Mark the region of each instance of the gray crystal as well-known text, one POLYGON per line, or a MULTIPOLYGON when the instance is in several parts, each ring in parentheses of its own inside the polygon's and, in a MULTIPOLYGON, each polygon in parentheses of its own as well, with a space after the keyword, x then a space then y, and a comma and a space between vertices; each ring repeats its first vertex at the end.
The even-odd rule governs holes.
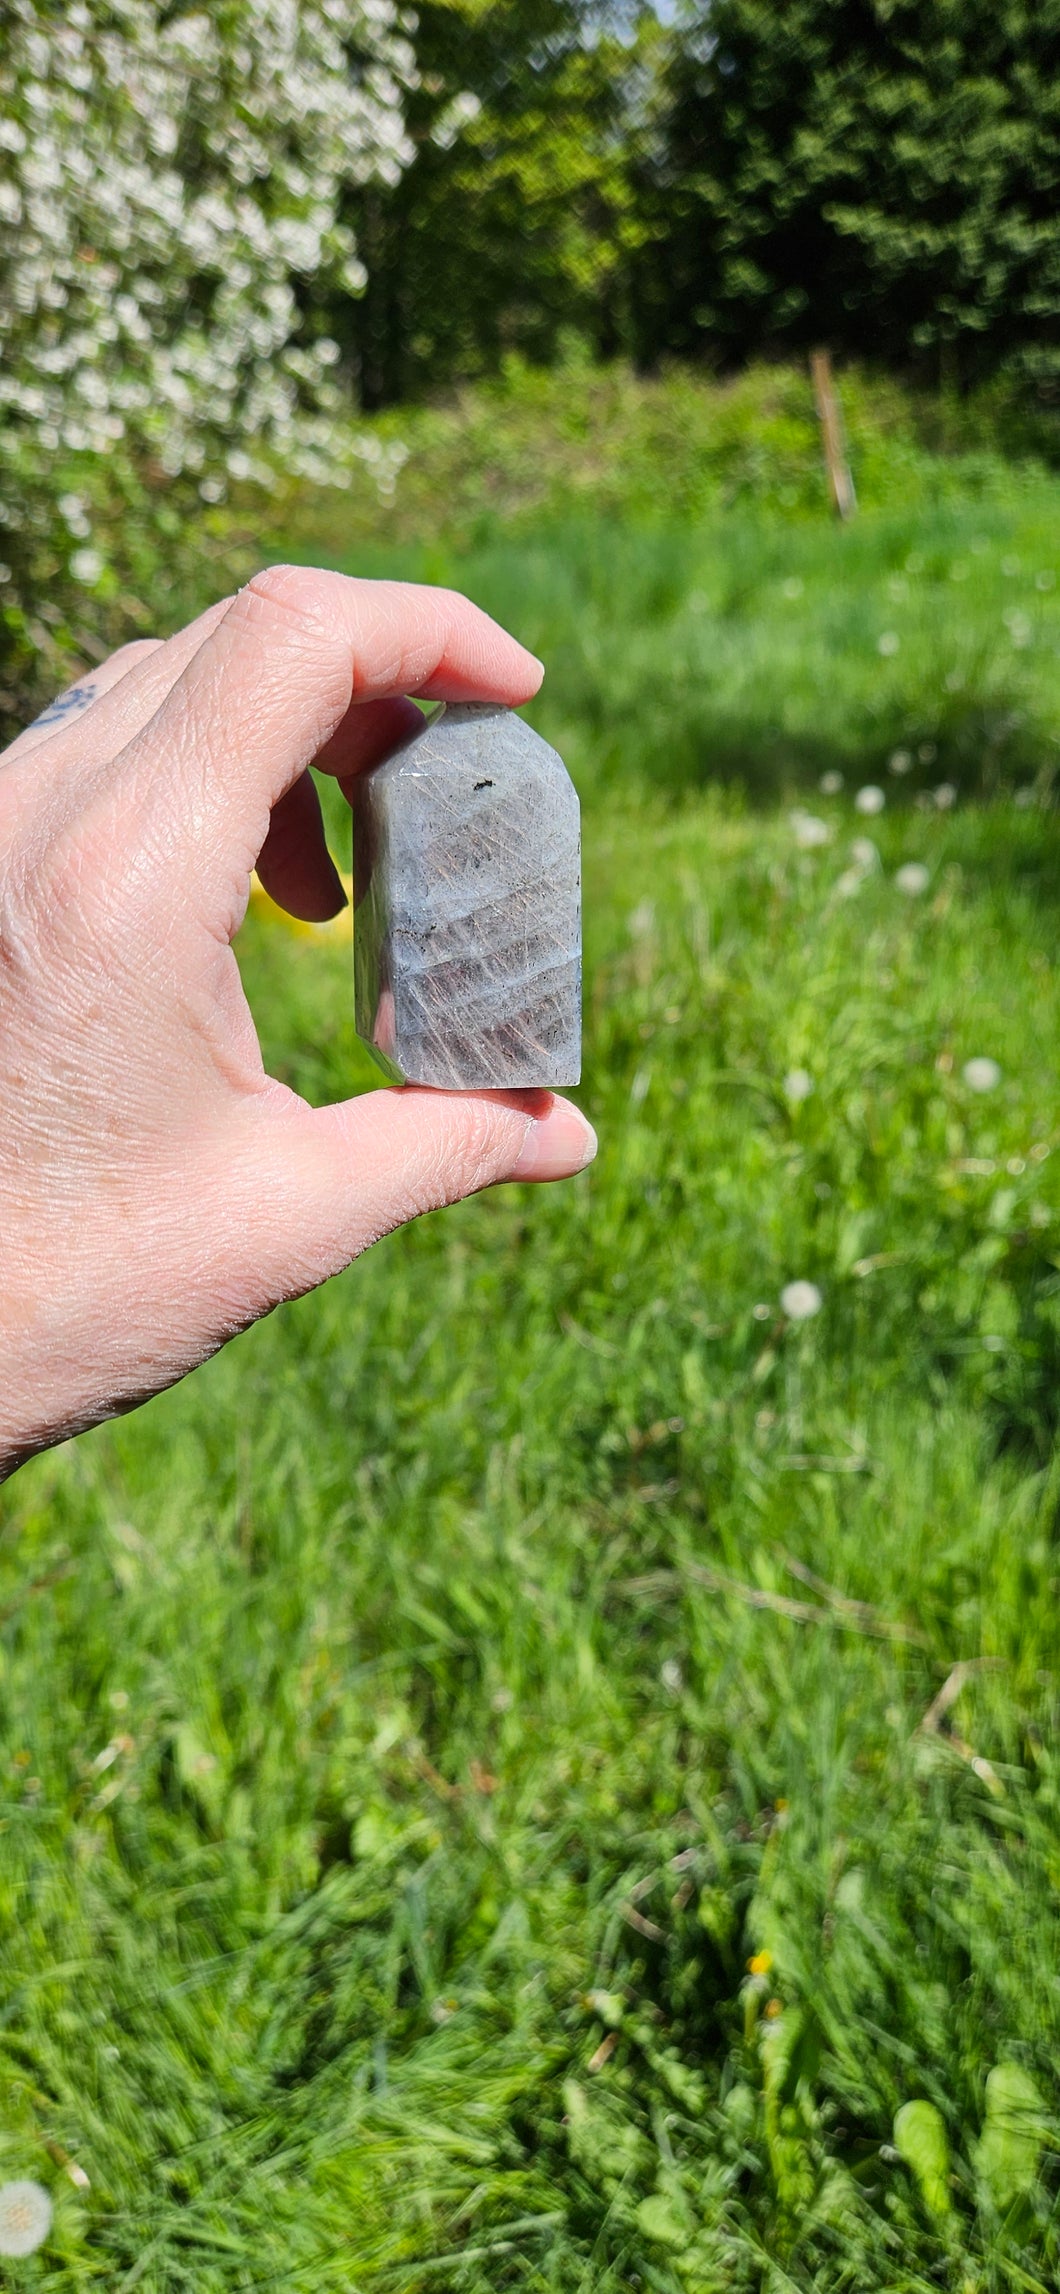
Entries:
POLYGON ((354 783, 355 967, 356 1026, 363 1041, 392 1078, 453 1089, 569 1086, 580 1080, 581 986, 579 803, 561 757, 519 717, 501 707, 446 704, 389 759, 354 783))

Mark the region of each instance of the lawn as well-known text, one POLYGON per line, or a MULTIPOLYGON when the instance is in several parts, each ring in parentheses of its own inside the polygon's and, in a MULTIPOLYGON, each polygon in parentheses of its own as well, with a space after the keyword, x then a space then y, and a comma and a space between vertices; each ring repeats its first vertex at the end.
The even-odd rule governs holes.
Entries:
MULTIPOLYGON (((892 394, 850 385, 858 521, 839 532, 821 503, 811 420, 792 377, 734 395, 677 380, 612 401, 593 383, 529 386, 408 421, 412 457, 391 511, 307 500, 275 545, 361 569, 460 582, 515 627, 549 665, 535 720, 564 749, 586 801, 586 1105, 602 1138, 597 1166, 563 1189, 502 1189, 387 1240, 322 1293, 281 1312, 150 1408, 24 1469, 0 1494, 0 2173, 47 2182, 57 2207, 52 2239, 5 2284, 213 2294, 280 2286, 338 2294, 599 2294, 1053 2288, 1060 2265, 1060 1071, 1060 819, 1050 800, 1060 741, 1060 480, 975 438, 932 440, 892 394)), ((344 933, 292 934, 258 910, 240 936, 245 979, 272 1068, 316 1099, 372 1083, 354 1036, 344 933)))

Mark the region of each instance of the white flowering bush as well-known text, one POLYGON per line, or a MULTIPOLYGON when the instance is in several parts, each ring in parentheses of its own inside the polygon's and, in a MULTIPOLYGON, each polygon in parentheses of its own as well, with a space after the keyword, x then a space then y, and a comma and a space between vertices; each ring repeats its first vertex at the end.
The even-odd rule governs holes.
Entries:
POLYGON ((155 0, 0 0, 0 596, 9 687, 25 684, 37 656, 60 656, 136 617, 158 556, 190 532, 192 506, 217 504, 232 482, 268 481, 277 468, 346 481, 360 454, 386 490, 395 465, 342 421, 334 342, 314 328, 321 288, 360 289, 364 275, 339 207, 346 186, 396 179, 409 157, 403 106, 416 69, 404 22, 393 0, 226 0, 224 7, 172 9, 155 0))

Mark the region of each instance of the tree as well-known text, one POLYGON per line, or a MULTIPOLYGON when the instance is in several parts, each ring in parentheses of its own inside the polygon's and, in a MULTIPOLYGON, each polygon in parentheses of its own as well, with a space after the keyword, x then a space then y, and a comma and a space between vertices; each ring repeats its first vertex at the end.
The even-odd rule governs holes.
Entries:
POLYGON ((647 189, 655 218, 638 279, 641 346, 683 349, 711 342, 730 360, 777 346, 828 342, 964 383, 1005 364, 1060 380, 1060 0, 702 0, 674 38, 666 79, 663 124, 647 189))
POLYGON ((636 44, 608 27, 584 0, 424 0, 417 10, 418 84, 409 96, 406 117, 415 155, 409 169, 391 186, 374 185, 349 203, 368 275, 365 297, 329 319, 357 364, 364 403, 375 405, 492 369, 508 350, 547 360, 564 329, 580 331, 598 350, 612 351, 629 343, 624 301, 628 256, 638 231, 627 157, 628 119, 642 65, 636 44))
POLYGON ((267 474, 271 457, 321 470, 331 454, 337 346, 303 317, 307 284, 325 276, 355 292, 364 281, 353 234, 338 209, 345 184, 396 180, 410 155, 402 108, 416 65, 393 0, 226 0, 208 11, 168 6, 164 0, 0 0, 0 577, 10 672, 74 614, 82 625, 106 621, 106 597, 128 577, 130 538, 149 499, 174 511, 196 498, 217 501, 229 480, 267 474), (118 499, 125 514, 108 526, 105 507, 118 499), (47 595, 50 626, 36 609, 47 595))

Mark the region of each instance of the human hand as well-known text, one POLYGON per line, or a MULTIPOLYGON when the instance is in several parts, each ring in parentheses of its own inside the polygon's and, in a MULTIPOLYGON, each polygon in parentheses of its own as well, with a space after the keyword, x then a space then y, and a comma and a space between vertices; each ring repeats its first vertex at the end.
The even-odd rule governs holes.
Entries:
POLYGON ((390 1088, 316 1111, 266 1073, 230 943, 245 912, 254 865, 274 898, 298 917, 321 921, 342 907, 343 892, 325 846, 310 762, 348 784, 394 745, 418 715, 407 696, 520 704, 538 688, 540 664, 467 600, 448 592, 277 566, 167 642, 129 645, 46 711, 0 758, 0 1478, 29 1455, 166 1387, 275 1304, 311 1289, 404 1220, 502 1180, 567 1177, 592 1158, 593 1132, 573 1106, 544 1092, 458 1094, 390 1088))

